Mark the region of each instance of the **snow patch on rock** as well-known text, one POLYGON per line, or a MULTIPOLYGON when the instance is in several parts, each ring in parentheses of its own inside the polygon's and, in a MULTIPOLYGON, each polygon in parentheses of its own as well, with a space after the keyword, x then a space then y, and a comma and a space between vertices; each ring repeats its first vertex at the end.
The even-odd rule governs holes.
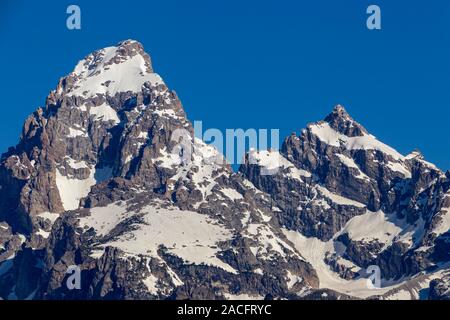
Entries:
POLYGON ((169 252, 181 258, 187 263, 203 264, 217 267, 231 273, 238 273, 235 269, 218 258, 217 253, 219 252, 218 243, 224 241, 230 240, 233 235, 231 231, 206 216, 190 211, 183 211, 173 207, 165 208, 154 206, 147 206, 139 212, 131 212, 122 206, 116 204, 108 208, 95 208, 91 210, 91 215, 80 219, 80 223, 85 227, 93 227, 99 235, 105 235, 109 232, 121 221, 125 218, 134 215, 141 217, 144 222, 133 224, 132 230, 128 230, 124 233, 101 246, 111 246, 116 247, 129 254, 136 256, 140 255, 157 257, 160 246, 166 247, 169 252))
POLYGON ((329 145, 336 147, 343 147, 349 150, 377 150, 384 153, 389 155, 395 159, 399 160, 404 159, 402 155, 392 148, 377 140, 374 136, 369 134, 365 134, 361 136, 351 137, 344 135, 331 128, 329 124, 325 122, 322 122, 317 124, 311 125, 308 127, 310 131, 322 141, 329 145))
POLYGON ((58 169, 56 169, 56 185, 58 189, 60 196, 62 204, 65 210, 73 210, 78 209, 80 200, 88 195, 91 189, 97 182, 94 177, 95 173, 95 169, 91 168, 89 177, 85 179, 76 179, 67 177, 62 175, 58 169))

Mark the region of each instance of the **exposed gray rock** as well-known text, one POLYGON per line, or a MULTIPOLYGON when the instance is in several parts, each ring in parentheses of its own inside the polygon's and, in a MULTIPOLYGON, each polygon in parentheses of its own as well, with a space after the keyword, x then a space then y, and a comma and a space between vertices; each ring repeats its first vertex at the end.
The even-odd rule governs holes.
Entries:
POLYGON ((450 276, 448 275, 441 279, 436 279, 431 281, 430 286, 429 299, 434 300, 450 300, 450 276))

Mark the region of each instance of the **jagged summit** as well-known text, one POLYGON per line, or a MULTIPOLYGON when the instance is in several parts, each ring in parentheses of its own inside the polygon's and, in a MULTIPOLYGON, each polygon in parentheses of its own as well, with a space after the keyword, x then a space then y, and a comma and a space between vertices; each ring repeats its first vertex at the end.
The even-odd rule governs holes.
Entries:
POLYGON ((420 150, 416 149, 406 156, 405 155, 405 159, 413 159, 424 160, 424 156, 420 150))
POLYGON ((149 70, 145 70, 150 73, 153 72, 151 63, 151 59, 149 55, 145 52, 143 45, 139 42, 134 40, 125 40, 120 42, 115 46, 106 47, 93 52, 88 55, 78 63, 74 71, 76 74, 79 71, 85 69, 82 67, 87 66, 90 71, 92 71, 100 66, 106 66, 114 64, 119 64, 133 58, 138 55, 142 57, 144 60, 148 69, 149 70))
POLYGON ((368 133, 366 129, 352 118, 345 109, 342 105, 338 104, 333 109, 332 113, 331 113, 323 120, 326 122, 335 130, 340 133, 350 137, 357 136, 362 136, 368 133))
POLYGON ((143 84, 147 82, 151 85, 163 84, 163 80, 153 70, 150 56, 145 51, 141 43, 133 40, 126 40, 119 43, 115 46, 108 47, 95 51, 87 56, 78 63, 73 72, 61 80, 62 85, 58 86, 58 93, 64 93, 69 96, 80 96, 85 98, 101 94, 112 96, 118 93, 131 91, 132 92, 139 92, 143 84))
POLYGON ((361 125, 350 116, 342 105, 337 105, 329 115, 323 120, 311 123, 302 131, 299 137, 292 135, 286 138, 281 149, 285 150, 289 148, 289 145, 296 145, 301 141, 306 141, 310 143, 316 144, 316 139, 320 141, 322 145, 349 151, 364 150, 375 150, 388 155, 394 159, 399 160, 404 159, 403 155, 398 152, 394 149, 378 140, 361 125))

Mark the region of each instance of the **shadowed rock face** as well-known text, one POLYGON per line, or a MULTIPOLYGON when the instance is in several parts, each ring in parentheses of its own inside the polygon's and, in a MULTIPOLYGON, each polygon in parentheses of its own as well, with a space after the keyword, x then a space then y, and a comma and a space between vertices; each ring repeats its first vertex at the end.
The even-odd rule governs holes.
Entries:
POLYGON ((358 123, 350 116, 342 105, 336 105, 333 110, 324 120, 324 121, 328 123, 331 128, 340 133, 346 136, 350 137, 354 137, 363 136, 369 132, 365 129, 362 125, 358 123))
POLYGON ((450 300, 450 276, 446 275, 441 279, 436 279, 430 282, 430 291, 429 298, 432 300, 450 300))
POLYGON ((331 272, 331 276, 352 281, 364 275, 364 268, 373 264, 379 265, 384 278, 414 277, 417 273, 449 262, 448 219, 447 210, 450 206, 448 177, 417 153, 405 157, 374 138, 339 105, 322 121, 311 124, 298 136, 294 134, 286 138, 280 151, 251 152, 247 157, 258 160, 243 164, 236 174, 215 149, 194 138, 193 129, 177 96, 154 71, 150 57, 139 42, 128 40, 88 55, 78 63, 73 72, 60 80, 56 89, 49 94, 45 107, 37 109, 25 122, 20 142, 0 158, 0 298, 9 299, 218 299, 241 297, 300 299, 363 297, 356 291, 348 292, 325 282, 324 272, 331 272), (76 265, 81 273, 81 290, 69 290, 66 284, 70 277, 66 270, 76 265), (274 160, 278 166, 272 175, 263 174, 274 160), (312 243, 323 250, 311 256, 312 243))

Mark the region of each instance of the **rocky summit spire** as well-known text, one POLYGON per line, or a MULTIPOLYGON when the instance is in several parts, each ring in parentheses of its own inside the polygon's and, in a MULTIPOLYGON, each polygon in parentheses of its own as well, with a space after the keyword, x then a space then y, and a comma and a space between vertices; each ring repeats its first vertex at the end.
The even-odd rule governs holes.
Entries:
POLYGON ((367 133, 366 129, 352 118, 345 109, 342 105, 339 104, 334 107, 332 112, 324 119, 333 129, 340 133, 350 137, 355 136, 361 136, 367 133))

